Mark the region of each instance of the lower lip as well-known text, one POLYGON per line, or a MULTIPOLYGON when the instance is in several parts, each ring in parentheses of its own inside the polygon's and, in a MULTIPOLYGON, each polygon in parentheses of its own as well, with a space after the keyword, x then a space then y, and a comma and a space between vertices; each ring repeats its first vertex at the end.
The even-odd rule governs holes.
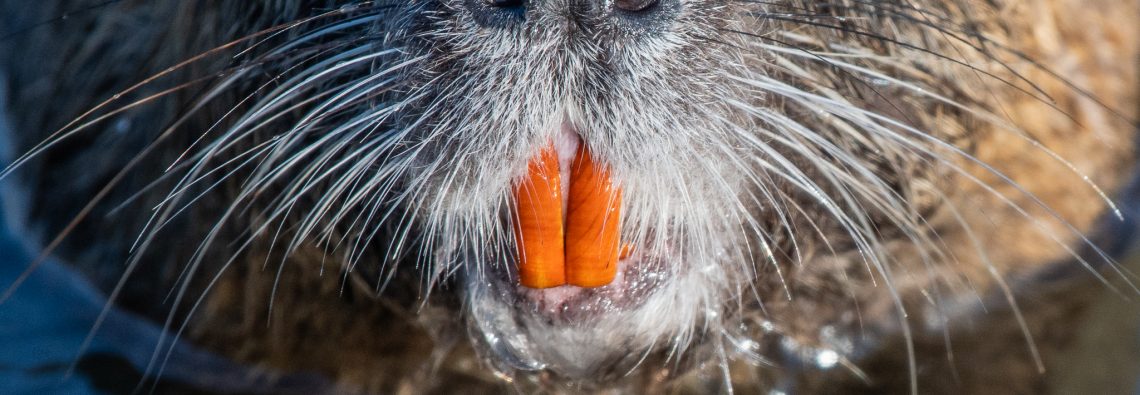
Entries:
POLYGON ((544 289, 536 289, 517 286, 518 307, 557 321, 580 321, 587 320, 608 312, 627 310, 638 307, 668 276, 663 260, 650 258, 636 252, 619 262, 617 273, 612 283, 598 288, 585 288, 573 286, 562 286, 544 289))

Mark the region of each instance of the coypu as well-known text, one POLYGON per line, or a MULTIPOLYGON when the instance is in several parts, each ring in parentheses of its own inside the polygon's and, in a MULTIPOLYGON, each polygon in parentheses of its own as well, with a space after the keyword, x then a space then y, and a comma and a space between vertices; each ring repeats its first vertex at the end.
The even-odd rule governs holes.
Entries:
POLYGON ((1070 323, 1090 304, 1081 289, 1132 287, 1112 256, 1127 243, 1131 212, 1121 204, 1133 173, 1139 6, 1134 2, 1055 0, 998 1, 496 0, 160 2, 118 0, 90 8, 75 1, 50 1, 31 7, 0 1, 0 15, 23 28, 5 36, 0 52, 16 149, 24 153, 4 175, 21 179, 32 198, 27 220, 45 245, 108 294, 115 305, 151 318, 168 331, 145 374, 158 375, 171 343, 181 338, 244 364, 328 376, 341 392, 383 393, 514 388, 523 391, 661 390, 666 389, 814 392, 1034 392, 1047 390, 1043 365, 1073 336, 1070 323))

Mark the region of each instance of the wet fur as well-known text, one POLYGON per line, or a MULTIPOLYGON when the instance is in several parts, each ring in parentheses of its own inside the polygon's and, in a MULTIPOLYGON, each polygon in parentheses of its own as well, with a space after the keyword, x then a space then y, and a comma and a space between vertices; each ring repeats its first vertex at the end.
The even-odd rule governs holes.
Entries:
MULTIPOLYGON (((342 381, 343 390, 428 391, 439 386, 503 386, 488 367, 513 377, 519 389, 667 386, 730 381, 739 389, 780 388, 797 392, 909 392, 1037 392, 1046 388, 1038 366, 1066 345, 1086 302, 1080 289, 1107 287, 1092 274, 1122 278, 1106 255, 1123 226, 1102 194, 1116 199, 1133 172, 1138 3, 1102 1, 746 2, 684 0, 685 11, 671 30, 646 35, 608 24, 589 4, 545 1, 523 30, 480 29, 466 13, 463 0, 346 6, 333 2, 119 2, 5 38, 3 59, 20 147, 35 154, 14 174, 29 183, 37 202, 29 216, 45 240, 68 234, 57 250, 127 307, 150 315, 180 335, 241 361, 290 370, 317 371, 342 381), (564 115, 578 125, 586 142, 613 166, 631 197, 625 227, 652 256, 677 257, 668 275, 694 285, 646 301, 672 310, 643 313, 662 322, 620 316, 595 328, 580 347, 597 346, 600 354, 532 374, 506 358, 565 356, 567 350, 503 351, 483 344, 488 314, 526 314, 482 277, 510 263, 508 184, 564 115), (319 62, 355 49, 360 66, 312 82, 289 82, 288 77, 331 69, 319 62), (226 161, 274 141, 261 170, 226 161), (304 99, 338 91, 363 94, 325 108, 304 99), (275 53, 322 28, 354 20, 367 21, 275 53), (810 361, 826 352, 838 353, 842 366, 821 370, 810 361), (361 128, 337 129, 366 114, 385 112, 361 128), (287 107, 260 107, 280 87, 287 107), (355 91, 344 87, 372 76, 389 77, 355 91), (517 52, 530 39, 551 47, 517 52), (705 376, 672 378, 695 369, 705 376)), ((69 2, 46 2, 34 10, 6 0, 0 11, 22 21, 46 20, 81 7, 69 2)), ((538 338, 561 328, 539 319, 508 328, 538 338)))

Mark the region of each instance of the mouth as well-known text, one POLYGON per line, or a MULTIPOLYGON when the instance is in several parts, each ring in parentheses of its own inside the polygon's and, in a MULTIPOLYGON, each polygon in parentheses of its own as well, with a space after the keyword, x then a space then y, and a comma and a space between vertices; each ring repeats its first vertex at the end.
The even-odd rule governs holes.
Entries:
POLYGON ((512 187, 515 204, 513 230, 516 243, 516 266, 512 270, 519 307, 556 320, 574 320, 591 317, 615 309, 629 309, 640 303, 667 276, 663 261, 640 251, 622 235, 623 210, 622 187, 614 178, 610 166, 595 156, 572 124, 565 121, 555 138, 529 161, 526 175, 512 187))
POLYGON ((629 310, 639 307, 655 289, 665 282, 668 276, 663 260, 637 256, 632 256, 618 262, 619 269, 611 282, 603 286, 587 288, 570 285, 539 289, 520 286, 517 290, 519 309, 541 315, 555 322, 565 323, 578 322, 619 310, 629 310))

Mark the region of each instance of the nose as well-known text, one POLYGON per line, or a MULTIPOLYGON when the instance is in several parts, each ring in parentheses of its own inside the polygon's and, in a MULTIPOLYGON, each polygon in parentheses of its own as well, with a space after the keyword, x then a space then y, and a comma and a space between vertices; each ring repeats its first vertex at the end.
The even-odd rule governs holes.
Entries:
POLYGON ((660 23, 662 19, 670 19, 677 7, 671 7, 667 4, 678 3, 678 0, 468 0, 468 4, 477 21, 486 26, 507 27, 525 22, 528 15, 537 12, 555 12, 569 14, 593 13, 625 27, 644 28, 649 26, 636 26, 638 25, 660 23))
POLYGON ((509 10, 524 7, 526 1, 522 0, 482 0, 487 6, 498 9, 504 9, 509 10))
POLYGON ((612 7, 616 10, 623 12, 634 13, 639 13, 650 12, 652 8, 659 4, 659 0, 612 0, 612 7))

